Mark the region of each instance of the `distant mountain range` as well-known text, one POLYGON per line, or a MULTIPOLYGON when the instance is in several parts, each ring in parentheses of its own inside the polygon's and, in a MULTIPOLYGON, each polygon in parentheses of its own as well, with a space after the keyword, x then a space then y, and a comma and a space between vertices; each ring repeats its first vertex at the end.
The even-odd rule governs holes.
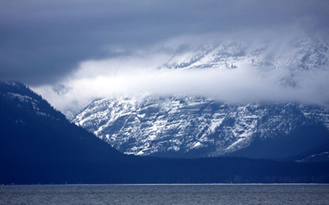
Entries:
POLYGON ((213 183, 278 182, 329 182, 329 162, 306 163, 286 161, 258 160, 235 157, 195 159, 171 159, 147 157, 139 157, 122 154, 92 134, 68 121, 61 113, 57 111, 38 95, 23 84, 14 82, 0 82, 0 184, 27 184, 102 183, 213 183))
MULTIPOLYGON (((326 107, 295 102, 287 103, 256 102, 236 103, 228 103, 202 97, 188 96, 156 96, 152 95, 136 96, 127 96, 123 95, 115 98, 108 98, 96 100, 89 105, 71 121, 86 129, 107 142, 122 153, 146 156, 150 156, 194 158, 220 156, 238 156, 256 158, 271 158, 275 159, 291 157, 298 155, 306 157, 305 153, 319 157, 323 153, 329 151, 329 111, 326 107)), ((163 65, 161 69, 242 69, 246 66, 259 70, 265 75, 277 75, 277 86, 292 88, 298 87, 301 82, 296 76, 302 72, 310 74, 319 71, 329 71, 329 43, 323 39, 309 38, 288 41, 286 45, 276 45, 275 43, 266 41, 259 43, 244 41, 232 41, 200 46, 190 51, 175 55, 163 65)))

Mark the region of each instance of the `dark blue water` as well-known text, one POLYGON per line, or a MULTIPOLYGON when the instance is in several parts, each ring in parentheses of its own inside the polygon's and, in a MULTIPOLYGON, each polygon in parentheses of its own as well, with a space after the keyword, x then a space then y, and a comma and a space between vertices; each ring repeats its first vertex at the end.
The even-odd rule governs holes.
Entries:
POLYGON ((28 204, 43 204, 131 204, 219 204, 228 205, 232 204, 236 205, 241 204, 242 205, 250 204, 254 205, 259 204, 264 205, 269 204, 273 204, 277 205, 282 204, 287 205, 294 204, 298 205, 303 204, 322 205, 329 204, 329 185, 298 185, 294 184, 278 185, 247 184, 241 185, 218 184, 210 185, 203 184, 201 185, 42 185, 20 186, 0 186, 0 204, 28 204))

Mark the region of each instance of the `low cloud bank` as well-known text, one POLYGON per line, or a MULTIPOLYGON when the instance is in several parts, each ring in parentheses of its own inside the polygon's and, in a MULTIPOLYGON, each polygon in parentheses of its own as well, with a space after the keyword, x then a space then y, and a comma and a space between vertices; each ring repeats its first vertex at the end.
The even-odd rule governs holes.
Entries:
POLYGON ((272 102, 296 102, 321 105, 327 106, 329 101, 329 70, 305 71, 294 72, 294 80, 298 84, 295 86, 288 86, 282 85, 282 81, 287 75, 286 70, 260 70, 248 64, 246 64, 235 69, 218 68, 196 69, 177 69, 159 68, 171 57, 166 54, 155 54, 154 55, 127 57, 96 61, 88 61, 81 63, 78 70, 72 75, 61 83, 66 86, 59 95, 54 91, 52 86, 42 86, 32 88, 39 93, 58 109, 63 112, 72 111, 73 113, 78 111, 90 103, 93 99, 112 97, 123 94, 128 95, 133 95, 148 94, 165 96, 176 95, 180 95, 201 96, 234 103, 237 102, 263 101, 272 102))

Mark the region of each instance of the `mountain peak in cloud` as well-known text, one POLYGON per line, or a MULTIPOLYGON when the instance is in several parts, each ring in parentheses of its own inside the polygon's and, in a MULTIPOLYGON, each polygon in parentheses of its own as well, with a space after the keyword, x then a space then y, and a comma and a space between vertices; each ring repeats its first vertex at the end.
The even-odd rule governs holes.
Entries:
MULTIPOLYGON (((147 93, 166 96, 179 95, 201 96, 228 102, 250 102, 257 101, 280 102, 296 102, 322 105, 327 106, 329 101, 328 83, 329 75, 329 62, 328 39, 315 37, 299 37, 287 36, 280 34, 275 39, 274 35, 261 38, 249 38, 242 39, 222 38, 216 41, 212 39, 202 42, 199 37, 194 41, 190 38, 191 46, 185 41, 180 44, 189 46, 177 51, 172 46, 173 41, 141 50, 132 55, 98 60, 91 60, 82 62, 76 72, 60 83, 71 90, 67 90, 60 98, 54 96, 54 91, 46 86, 35 88, 37 92, 41 93, 60 110, 65 111, 74 104, 75 109, 84 107, 94 99, 104 98, 123 94, 136 95, 142 93, 147 93)), ((180 48, 176 43, 175 47, 180 48)))

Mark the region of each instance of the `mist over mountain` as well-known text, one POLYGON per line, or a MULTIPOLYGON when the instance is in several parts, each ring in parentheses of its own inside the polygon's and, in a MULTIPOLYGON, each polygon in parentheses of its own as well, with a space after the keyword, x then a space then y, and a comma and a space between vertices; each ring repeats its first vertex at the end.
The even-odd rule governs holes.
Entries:
POLYGON ((329 62, 328 39, 322 36, 310 36, 292 37, 282 33, 282 38, 276 35, 272 39, 263 34, 262 38, 252 38, 218 37, 217 41, 205 40, 204 37, 198 40, 194 38, 179 41, 177 46, 174 42, 169 42, 161 47, 157 46, 151 49, 130 56, 113 59, 84 61, 73 76, 59 84, 67 90, 59 96, 58 92, 54 92, 53 86, 33 87, 35 91, 41 94, 57 108, 67 115, 71 115, 70 119, 93 100, 102 98, 119 96, 124 94, 133 96, 147 94, 162 96, 189 96, 206 97, 221 101, 237 103, 266 101, 265 102, 283 103, 292 102, 321 105, 319 106, 328 107, 329 94, 327 90, 329 74, 328 66, 329 62), (180 50, 179 45, 184 46, 180 50))
MULTIPOLYGON (((132 87, 128 95, 110 94, 110 90, 98 89, 104 95, 109 92, 106 98, 94 101, 78 114, 73 120, 76 124, 85 128, 107 142, 120 151, 128 154, 164 156, 171 157, 202 157, 230 155, 259 158, 283 158, 301 154, 329 142, 328 79, 329 69, 329 45, 326 39, 312 38, 294 38, 284 41, 266 41, 261 39, 253 42, 237 40, 218 42, 210 44, 199 45, 173 56, 156 71, 158 75, 149 75, 155 78, 151 82, 146 71, 144 78, 132 87), (148 91, 147 94, 140 94, 139 86, 148 91), (168 76, 163 82, 158 76, 168 76)), ((129 86, 131 82, 124 81, 124 76, 121 80, 129 86)))

